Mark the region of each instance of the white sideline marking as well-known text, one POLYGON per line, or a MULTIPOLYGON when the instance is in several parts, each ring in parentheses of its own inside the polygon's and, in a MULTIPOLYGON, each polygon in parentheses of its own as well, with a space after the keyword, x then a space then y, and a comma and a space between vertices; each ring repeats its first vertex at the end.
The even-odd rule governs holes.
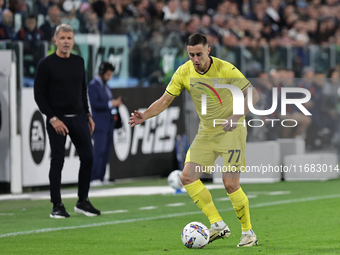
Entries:
POLYGON ((100 213, 102 214, 108 214, 123 213, 128 212, 128 210, 117 210, 113 211, 106 211, 100 213))
POLYGON ((15 214, 12 213, 0 213, 0 216, 11 216, 15 214))
POLYGON ((254 191, 252 192, 247 192, 248 194, 259 195, 269 195, 273 196, 278 195, 282 195, 291 194, 291 191, 270 191, 272 192, 266 191, 254 191))
MULTIPOLYGON (((228 197, 224 197, 215 199, 213 200, 220 201, 230 201, 230 198, 228 197)), ((252 198, 256 198, 258 196, 256 195, 247 195, 248 199, 252 198)))
POLYGON ((157 206, 149 206, 147 207, 142 207, 138 209, 140 210, 152 210, 157 208, 157 206))
MULTIPOLYGON (((53 228, 49 228, 27 231, 17 232, 4 234, 0 235, 0 238, 23 235, 42 233, 62 230, 75 229, 100 226, 113 225, 123 223, 129 223, 141 221, 146 221, 150 220, 170 218, 189 215, 197 214, 201 214, 201 211, 198 210, 194 212, 187 212, 167 215, 155 216, 157 217, 137 218, 124 220, 107 222, 76 226, 65 227, 53 228)), ((340 194, 335 194, 333 195, 313 197, 309 197, 300 199, 296 199, 277 201, 273 202, 261 203, 250 206, 250 208, 258 208, 267 206, 271 206, 285 204, 303 202, 319 200, 326 199, 339 198, 340 194)), ((232 208, 226 208, 218 211, 222 212, 235 210, 232 208)))
MULTIPOLYGON (((152 195, 161 194, 165 195, 174 193, 174 189, 169 186, 151 186, 149 187, 125 187, 105 189, 98 189, 90 190, 89 195, 90 198, 97 197, 107 197, 124 196, 147 195, 152 195)), ((49 192, 45 192, 45 194, 37 193, 34 192, 29 194, 23 194, 15 195, 11 194, 7 195, 0 195, 0 201, 9 200, 31 199, 32 200, 50 200, 50 196, 49 192)), ((61 193, 63 199, 70 198, 77 198, 77 191, 62 190, 61 193)), ((209 190, 218 189, 224 189, 224 184, 209 184, 205 185, 209 190)))
POLYGON ((174 203, 170 204, 166 204, 166 206, 170 207, 174 207, 183 206, 186 204, 184 203, 174 203))

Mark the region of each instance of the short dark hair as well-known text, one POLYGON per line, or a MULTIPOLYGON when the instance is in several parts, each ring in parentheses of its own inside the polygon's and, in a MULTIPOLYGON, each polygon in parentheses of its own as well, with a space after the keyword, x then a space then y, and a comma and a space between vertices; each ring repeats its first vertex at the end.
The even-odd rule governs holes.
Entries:
POLYGON ((29 14, 26 19, 35 19, 37 22, 37 16, 34 14, 29 14))
POLYGON ((187 42, 187 46, 194 46, 200 44, 204 45, 203 46, 207 45, 207 37, 206 39, 205 35, 199 33, 196 33, 192 34, 188 37, 187 42))
POLYGON ((99 67, 99 69, 98 74, 100 75, 104 75, 107 71, 111 70, 110 71, 114 72, 115 70, 114 66, 111 63, 107 62, 102 62, 99 67))

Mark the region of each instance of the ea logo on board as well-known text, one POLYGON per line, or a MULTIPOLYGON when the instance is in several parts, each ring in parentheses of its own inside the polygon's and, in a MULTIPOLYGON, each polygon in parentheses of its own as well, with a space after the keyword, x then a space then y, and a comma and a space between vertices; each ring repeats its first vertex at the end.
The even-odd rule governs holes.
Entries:
POLYGON ((39 111, 35 111, 32 118, 30 126, 30 137, 29 135, 30 143, 30 148, 31 154, 33 159, 36 164, 40 164, 43 158, 45 152, 46 140, 45 127, 44 120, 41 113, 39 111))
POLYGON ((114 135, 113 139, 114 145, 114 149, 118 159, 121 161, 125 161, 127 158, 129 154, 131 141, 131 128, 130 128, 128 123, 130 114, 126 106, 122 104, 119 108, 119 112, 121 116, 122 122, 122 128, 114 130, 114 135))

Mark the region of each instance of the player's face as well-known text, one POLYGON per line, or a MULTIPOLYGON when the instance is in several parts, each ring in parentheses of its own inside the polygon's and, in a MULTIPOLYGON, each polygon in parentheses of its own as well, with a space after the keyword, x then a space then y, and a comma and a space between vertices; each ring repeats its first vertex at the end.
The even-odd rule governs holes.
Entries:
POLYGON ((55 43, 57 47, 57 51, 63 55, 69 56, 73 47, 74 43, 74 34, 71 32, 67 32, 61 31, 57 34, 57 38, 55 39, 55 43))
POLYGON ((113 74, 113 71, 109 70, 105 72, 103 76, 102 74, 102 77, 101 77, 103 81, 103 83, 105 83, 109 80, 110 80, 113 74))
POLYGON ((196 70, 200 72, 205 72, 209 67, 210 62, 209 59, 210 47, 208 47, 208 45, 203 46, 202 44, 198 44, 194 46, 189 46, 188 44, 187 48, 188 54, 190 59, 194 65, 195 69, 196 70))

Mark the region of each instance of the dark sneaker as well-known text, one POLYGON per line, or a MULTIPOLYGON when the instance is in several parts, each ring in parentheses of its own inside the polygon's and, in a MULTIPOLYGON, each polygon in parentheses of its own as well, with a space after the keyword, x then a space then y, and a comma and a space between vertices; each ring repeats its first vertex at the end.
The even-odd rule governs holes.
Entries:
POLYGON ((83 202, 79 202, 79 200, 74 208, 74 211, 77 213, 83 214, 89 217, 92 217, 97 216, 101 214, 99 210, 95 209, 90 202, 88 198, 86 198, 83 202))
POLYGON ((67 218, 71 216, 66 212, 64 205, 61 203, 55 206, 53 206, 50 216, 50 218, 67 218))

